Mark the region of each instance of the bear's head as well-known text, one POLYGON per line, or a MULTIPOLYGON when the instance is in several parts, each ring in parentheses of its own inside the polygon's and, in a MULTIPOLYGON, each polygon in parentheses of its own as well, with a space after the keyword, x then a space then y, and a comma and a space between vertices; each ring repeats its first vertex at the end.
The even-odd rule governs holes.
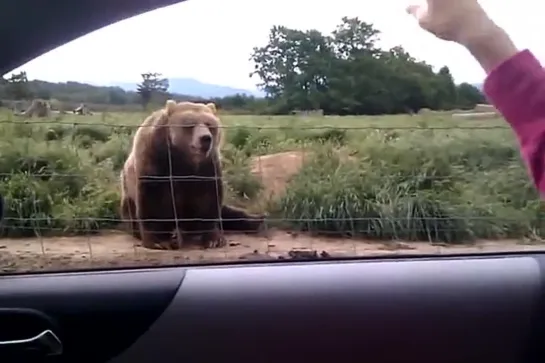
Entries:
POLYGON ((166 103, 164 110, 169 131, 169 140, 171 145, 189 154, 195 162, 199 163, 209 159, 214 156, 219 156, 219 151, 222 141, 222 135, 221 122, 217 115, 217 111, 215 106, 212 102, 207 104, 188 102, 177 102, 170 100, 166 103))

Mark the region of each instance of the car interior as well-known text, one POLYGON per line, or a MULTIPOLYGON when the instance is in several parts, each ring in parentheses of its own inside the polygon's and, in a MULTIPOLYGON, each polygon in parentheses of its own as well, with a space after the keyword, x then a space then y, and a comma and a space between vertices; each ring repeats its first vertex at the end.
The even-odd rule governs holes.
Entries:
MULTIPOLYGON (((504 363, 545 361, 545 255, 533 251, 474 255, 365 257, 299 261, 279 260, 258 263, 254 261, 169 267, 132 268, 54 273, 6 274, 0 276, 0 362, 148 363, 211 362, 358 362, 381 363, 408 362, 431 363, 504 363)), ((22 0, 0 4, 0 70, 5 73, 46 52, 95 30, 126 18, 179 2, 175 0, 78 0, 69 9, 59 1, 22 0)))

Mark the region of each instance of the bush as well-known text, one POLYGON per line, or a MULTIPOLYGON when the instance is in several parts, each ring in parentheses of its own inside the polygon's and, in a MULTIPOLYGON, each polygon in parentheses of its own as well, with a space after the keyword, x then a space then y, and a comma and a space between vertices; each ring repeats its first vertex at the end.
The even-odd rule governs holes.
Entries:
POLYGON ((2 156, 0 163, 0 192, 5 196, 6 204, 5 220, 2 227, 1 235, 13 237, 65 233, 69 234, 87 232, 111 226, 117 217, 117 208, 119 197, 113 188, 115 177, 112 169, 97 167, 89 150, 82 149, 80 145, 73 143, 71 129, 59 127, 46 127, 16 124, 5 126, 0 143, 0 152, 2 156))
POLYGON ((250 160, 246 154, 237 149, 227 149, 223 154, 223 158, 224 176, 226 180, 226 187, 228 191, 228 196, 232 197, 232 199, 245 200, 251 200, 256 198, 262 189, 262 186, 260 182, 250 171, 250 160))
POLYGON ((481 140, 473 135, 474 141, 466 144, 468 138, 427 138, 414 133, 404 135, 397 141, 391 139, 386 142, 377 135, 368 135, 357 151, 359 159, 343 162, 332 144, 313 149, 314 155, 290 184, 285 195, 280 201, 276 214, 290 220, 290 227, 302 230, 379 239, 398 239, 412 241, 424 240, 451 243, 458 243, 480 238, 515 238, 542 233, 541 209, 538 197, 519 159, 515 144, 501 140, 481 140))

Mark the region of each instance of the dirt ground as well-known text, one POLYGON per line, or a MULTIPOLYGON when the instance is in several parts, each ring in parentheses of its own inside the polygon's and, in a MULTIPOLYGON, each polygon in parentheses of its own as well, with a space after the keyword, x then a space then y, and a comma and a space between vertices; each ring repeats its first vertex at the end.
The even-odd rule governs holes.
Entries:
POLYGON ((0 271, 5 273, 47 270, 66 270, 82 268, 98 268, 140 266, 152 266, 242 260, 257 260, 276 259, 280 257, 290 258, 294 253, 303 258, 315 251, 318 255, 325 253, 331 257, 421 254, 437 254, 474 253, 508 251, 538 251, 545 250, 545 244, 525 244, 518 241, 480 241, 472 245, 449 247, 420 242, 401 242, 379 243, 368 241, 344 239, 318 238, 277 231, 272 231, 268 238, 245 235, 228 235, 228 246, 222 248, 205 250, 189 246, 178 251, 167 251, 151 250, 140 247, 132 237, 122 233, 113 233, 84 237, 66 237, 23 239, 4 239, 0 241, 0 271))
MULTIPOLYGON (((515 240, 493 241, 480 241, 472 245, 449 247, 422 242, 397 242, 379 243, 370 241, 311 237, 304 234, 295 234, 282 231, 269 231, 267 238, 247 235, 227 235, 228 245, 223 248, 205 250, 189 246, 177 251, 163 251, 146 249, 139 246, 136 240, 124 233, 109 233, 84 237, 67 237, 16 239, 0 239, 0 271, 5 273, 49 270, 54 271, 87 268, 102 268, 183 264, 196 264, 204 262, 243 260, 261 260, 283 258, 297 258, 320 257, 422 254, 443 254, 535 250, 545 250, 545 244, 530 244, 515 240)), ((252 171, 261 178, 264 188, 262 198, 278 197, 285 189, 287 181, 298 171, 304 162, 306 156, 301 152, 294 151, 260 157, 253 162, 252 171)))

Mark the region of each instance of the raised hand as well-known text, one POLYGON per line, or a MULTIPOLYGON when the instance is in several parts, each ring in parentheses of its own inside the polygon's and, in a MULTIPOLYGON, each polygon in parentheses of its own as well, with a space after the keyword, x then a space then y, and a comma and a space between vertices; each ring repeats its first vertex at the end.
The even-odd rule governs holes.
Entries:
POLYGON ((463 45, 467 45, 482 38, 487 36, 496 26, 480 5, 477 0, 428 0, 420 5, 412 5, 407 8, 407 12, 415 17, 422 28, 444 40, 457 42, 463 45))

